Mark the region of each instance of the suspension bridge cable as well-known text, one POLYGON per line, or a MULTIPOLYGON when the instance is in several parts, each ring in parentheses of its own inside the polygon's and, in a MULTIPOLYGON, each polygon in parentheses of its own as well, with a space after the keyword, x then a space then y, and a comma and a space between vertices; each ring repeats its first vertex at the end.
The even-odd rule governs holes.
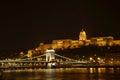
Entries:
POLYGON ((66 57, 59 55, 54 53, 54 55, 55 55, 62 58, 70 60, 79 61, 77 60, 66 57))
POLYGON ((46 55, 47 54, 42 54, 44 55, 41 55, 29 58, 22 59, 20 60, 25 60, 38 58, 46 55))

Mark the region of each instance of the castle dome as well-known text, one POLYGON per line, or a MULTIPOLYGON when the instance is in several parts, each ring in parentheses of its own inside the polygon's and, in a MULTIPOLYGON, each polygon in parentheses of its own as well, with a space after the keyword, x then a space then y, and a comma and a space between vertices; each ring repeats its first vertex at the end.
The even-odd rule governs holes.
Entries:
POLYGON ((86 36, 86 32, 82 29, 80 32, 79 36, 79 40, 86 40, 87 39, 86 36))

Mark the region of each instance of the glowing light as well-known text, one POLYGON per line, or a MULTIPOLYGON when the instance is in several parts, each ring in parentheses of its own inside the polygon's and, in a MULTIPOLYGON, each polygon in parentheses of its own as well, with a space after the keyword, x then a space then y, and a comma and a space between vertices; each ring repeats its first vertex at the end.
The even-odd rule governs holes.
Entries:
POLYGON ((101 58, 99 57, 96 59, 101 60, 101 58))
POLYGON ((94 58, 90 57, 90 61, 94 60, 92 59, 94 58))

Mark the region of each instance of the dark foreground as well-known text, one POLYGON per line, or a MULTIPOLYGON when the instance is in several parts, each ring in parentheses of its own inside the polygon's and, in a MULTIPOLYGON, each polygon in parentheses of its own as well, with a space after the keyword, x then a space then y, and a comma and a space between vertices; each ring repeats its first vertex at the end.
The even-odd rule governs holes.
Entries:
POLYGON ((7 70, 4 72, 2 78, 1 76, 1 80, 120 80, 120 68, 58 68, 54 69, 37 69, 21 70, 7 70))

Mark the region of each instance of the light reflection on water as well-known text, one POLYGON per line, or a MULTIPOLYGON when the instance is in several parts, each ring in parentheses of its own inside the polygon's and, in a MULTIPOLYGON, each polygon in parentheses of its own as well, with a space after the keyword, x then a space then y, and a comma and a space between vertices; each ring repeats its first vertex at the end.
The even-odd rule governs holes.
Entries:
POLYGON ((114 80, 118 79, 116 80, 120 79, 120 68, 60 68, 58 69, 48 69, 30 70, 32 69, 28 70, 20 71, 21 70, 12 71, 8 71, 4 72, 3 79, 4 80, 114 80))

